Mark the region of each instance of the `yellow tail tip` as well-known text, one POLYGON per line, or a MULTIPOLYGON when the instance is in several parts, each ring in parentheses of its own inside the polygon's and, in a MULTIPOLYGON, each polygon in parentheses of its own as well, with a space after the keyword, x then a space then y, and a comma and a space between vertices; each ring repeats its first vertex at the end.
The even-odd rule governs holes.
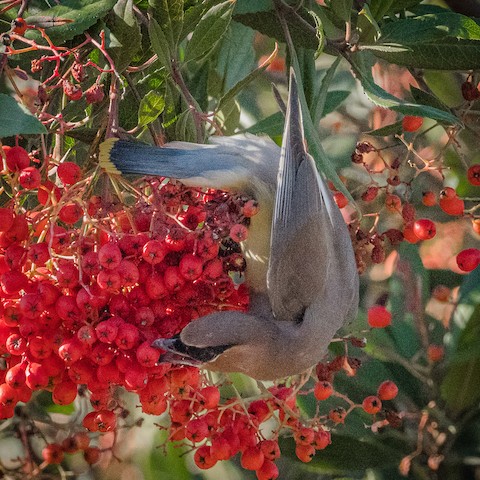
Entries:
POLYGON ((99 165, 106 173, 111 174, 121 175, 122 171, 118 170, 111 160, 110 155, 113 148, 118 138, 112 138, 107 139, 100 144, 99 151, 99 165))

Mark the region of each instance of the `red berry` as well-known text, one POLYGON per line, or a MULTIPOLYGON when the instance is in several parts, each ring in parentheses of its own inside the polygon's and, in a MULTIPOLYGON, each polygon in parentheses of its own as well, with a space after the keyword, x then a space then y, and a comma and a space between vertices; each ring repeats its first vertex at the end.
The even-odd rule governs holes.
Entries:
POLYGON ((464 201, 458 197, 455 190, 450 187, 445 187, 440 193, 439 205, 442 210, 446 213, 450 215, 463 215, 464 209, 464 201))
POLYGON ((246 226, 242 224, 234 224, 230 229, 230 230, 229 234, 232 240, 238 243, 239 243, 247 239, 248 235, 248 230, 246 226))
POLYGON ((368 309, 368 323, 370 327, 375 328, 384 328, 391 324, 392 314, 384 306, 378 305, 374 305, 368 309))
POLYGON ((15 216, 13 209, 9 208, 0 208, 0 232, 2 232, 9 231, 12 226, 14 222, 15 216))
POLYGON ((341 192, 335 192, 334 195, 334 199, 339 209, 343 208, 348 204, 348 200, 346 196, 341 192))
POLYGON ((377 391, 378 398, 381 400, 391 400, 395 398, 397 396, 398 392, 398 388, 396 384, 392 381, 388 380, 382 383, 379 387, 377 391))
POLYGON ((71 100, 75 101, 79 100, 82 96, 83 93, 81 88, 79 85, 73 84, 66 80, 64 80, 63 85, 63 90, 66 96, 71 100))
POLYGON ((470 183, 475 186, 480 186, 480 164, 474 164, 468 169, 467 174, 467 178, 470 183))
POLYGON ((194 461, 197 466, 201 469, 208 469, 214 466, 217 462, 212 453, 210 446, 204 445, 197 449, 194 455, 194 461))
POLYGON ((164 243, 158 240, 151 240, 144 244, 142 252, 142 257, 146 262, 150 264, 155 265, 161 262, 164 258, 167 253, 167 249, 164 243))
POLYGON ((91 104, 98 103, 102 102, 105 96, 105 94, 103 88, 103 84, 94 83, 83 93, 85 93, 85 97, 87 104, 91 104))
POLYGON ((471 248, 461 251, 456 257, 456 261, 458 266, 462 271, 469 272, 475 269, 480 263, 480 250, 475 248, 471 248))
POLYGON ((5 153, 6 157, 7 168, 12 172, 18 171, 22 170, 30 165, 30 159, 27 151, 23 148, 19 146, 12 147, 4 146, 3 149, 5 153))
POLYGON ((346 415, 346 411, 343 407, 338 407, 338 408, 330 410, 328 416, 331 421, 332 421, 336 424, 344 423, 346 415))
POLYGON ((95 447, 86 447, 84 451, 84 458, 87 463, 91 465, 96 463, 99 461, 101 452, 100 452, 99 448, 95 447))
POLYGON ((250 470, 257 470, 261 468, 265 459, 264 454, 261 449, 257 446, 253 447, 249 447, 242 453, 240 461, 243 469, 250 470))
POLYGON ((81 207, 76 203, 70 203, 63 206, 60 210, 58 216, 60 220, 69 225, 72 225, 79 221, 83 215, 83 211, 81 207))
POLYGON ((372 415, 376 414, 381 410, 382 406, 381 400, 378 397, 374 396, 368 396, 363 400, 362 405, 363 410, 367 413, 372 415))
POLYGON ((27 167, 22 169, 19 176, 19 182, 22 187, 28 190, 38 188, 41 184, 41 175, 39 171, 34 167, 27 167))
POLYGON ((203 260, 199 256, 191 254, 186 254, 181 258, 179 265, 180 273, 185 279, 193 281, 200 277, 203 271, 203 260))
POLYGON ((409 223, 404 227, 403 234, 403 238, 408 242, 413 244, 417 243, 420 239, 419 238, 415 233, 413 223, 409 223))
POLYGON ((122 254, 120 249, 118 245, 114 243, 107 243, 101 247, 98 253, 98 259, 100 266, 108 270, 113 270, 117 268, 120 264, 122 260, 122 254))
POLYGON ((45 462, 49 464, 58 464, 62 462, 64 457, 64 453, 62 447, 57 444, 48 444, 42 451, 42 456, 45 462))
POLYGON ((58 165, 57 169, 57 173, 58 177, 64 185, 71 185, 76 183, 80 180, 82 176, 81 169, 78 165, 72 162, 63 162, 58 165))
POLYGON ((405 116, 402 120, 402 127, 403 131, 408 132, 413 132, 417 130, 421 127, 423 123, 423 119, 422 117, 414 116, 405 116))
POLYGON ((436 228, 434 222, 428 219, 423 218, 416 220, 413 224, 413 231, 416 236, 421 240, 426 240, 430 239, 434 237, 436 233, 436 228))
POLYGON ((273 480, 277 479, 279 475, 279 471, 277 466, 270 459, 265 459, 261 467, 256 472, 257 480, 273 480))

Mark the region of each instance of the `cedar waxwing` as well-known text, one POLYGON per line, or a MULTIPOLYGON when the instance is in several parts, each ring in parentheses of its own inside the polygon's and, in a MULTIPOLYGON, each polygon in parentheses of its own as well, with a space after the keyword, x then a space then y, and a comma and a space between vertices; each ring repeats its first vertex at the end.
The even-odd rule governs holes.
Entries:
POLYGON ((303 372, 321 361, 335 333, 356 315, 358 304, 358 276, 354 253, 346 224, 323 178, 317 171, 314 160, 306 151, 296 80, 292 71, 282 148, 269 139, 248 135, 238 135, 230 137, 212 137, 210 146, 176 141, 159 148, 122 141, 107 142, 101 146, 100 163, 106 171, 111 173, 155 175, 176 178, 188 186, 207 187, 251 194, 258 202, 260 210, 251 220, 248 237, 242 246, 247 262, 246 279, 250 289, 250 304, 248 313, 236 311, 224 311, 204 316, 188 324, 176 338, 156 340, 153 345, 165 351, 159 361, 200 366, 214 371, 241 372, 259 380, 272 380, 303 372))

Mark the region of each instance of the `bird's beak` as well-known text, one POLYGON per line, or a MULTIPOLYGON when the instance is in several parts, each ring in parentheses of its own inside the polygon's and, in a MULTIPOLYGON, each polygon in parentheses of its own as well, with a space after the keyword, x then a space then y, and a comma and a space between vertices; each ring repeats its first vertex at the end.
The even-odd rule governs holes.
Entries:
POLYGON ((151 346, 160 350, 161 351, 159 359, 159 363, 168 363, 186 365, 198 367, 203 363, 190 357, 175 350, 175 344, 177 339, 175 338, 165 339, 161 338, 154 341, 151 346))

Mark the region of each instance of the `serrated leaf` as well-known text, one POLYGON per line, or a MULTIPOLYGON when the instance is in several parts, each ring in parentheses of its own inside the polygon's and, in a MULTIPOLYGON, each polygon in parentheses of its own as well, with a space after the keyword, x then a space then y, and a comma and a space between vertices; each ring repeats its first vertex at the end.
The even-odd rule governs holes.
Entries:
POLYGON ((326 41, 326 37, 320 17, 312 10, 308 12, 312 17, 314 19, 315 25, 316 34, 318 42, 318 46, 315 52, 314 58, 317 59, 323 52, 325 47, 326 41))
POLYGON ((149 4, 151 7, 151 11, 153 16, 157 21, 161 28, 172 52, 175 50, 181 34, 183 26, 183 18, 184 14, 183 10, 184 4, 184 0, 149 0, 149 4))
POLYGON ((165 105, 165 96, 154 90, 151 90, 142 98, 140 104, 138 112, 138 126, 143 127, 149 124, 157 119, 160 114, 164 111, 165 105))
MULTIPOLYGON (((46 16, 73 20, 73 22, 48 28, 48 35, 55 44, 59 44, 71 39, 87 30, 110 12, 116 3, 116 0, 64 0, 61 4, 43 11, 40 16, 31 16, 26 19, 27 23, 34 25, 37 18, 46 16)), ((39 41, 41 37, 38 31, 27 31, 26 36, 39 41)))
POLYGON ((211 8, 203 18, 202 18, 193 32, 192 36, 186 47, 185 54, 185 61, 187 62, 206 55, 212 51, 227 31, 231 18, 233 9, 233 5, 229 0, 211 8))
POLYGON ((171 63, 170 61, 171 57, 170 49, 166 38, 160 26, 156 20, 152 16, 149 19, 148 29, 150 41, 153 49, 158 58, 158 62, 169 70, 171 63))
POLYGON ((330 0, 330 8, 333 13, 338 17, 345 22, 350 21, 352 10, 353 0, 330 0))
POLYGON ((416 68, 436 70, 474 70, 480 68, 480 41, 460 40, 449 38, 445 38, 432 43, 408 44, 408 50, 402 51, 382 51, 378 50, 374 52, 375 56, 383 59, 389 62, 412 68, 416 68))
POLYGON ((349 58, 353 71, 356 77, 360 82, 368 98, 375 104, 407 115, 422 116, 450 124, 461 124, 460 120, 455 116, 449 112, 432 107, 420 105, 405 101, 394 96, 387 92, 374 82, 371 70, 373 63, 371 56, 368 52, 358 52, 349 58))
POLYGON ((121 72, 131 63, 134 56, 141 48, 141 34, 140 29, 133 11, 133 0, 118 0, 107 20, 108 29, 106 29, 106 46, 108 51, 114 62, 117 71, 121 72))
POLYGON ((47 131, 44 125, 34 116, 30 112, 27 108, 10 96, 2 93, 0 93, 0 138, 3 138, 16 135, 39 134, 46 134, 47 131))
POLYGON ((392 124, 373 130, 365 132, 365 134, 374 136, 378 136, 382 137, 391 135, 400 134, 401 134, 403 130, 402 127, 402 121, 399 121, 392 124))

